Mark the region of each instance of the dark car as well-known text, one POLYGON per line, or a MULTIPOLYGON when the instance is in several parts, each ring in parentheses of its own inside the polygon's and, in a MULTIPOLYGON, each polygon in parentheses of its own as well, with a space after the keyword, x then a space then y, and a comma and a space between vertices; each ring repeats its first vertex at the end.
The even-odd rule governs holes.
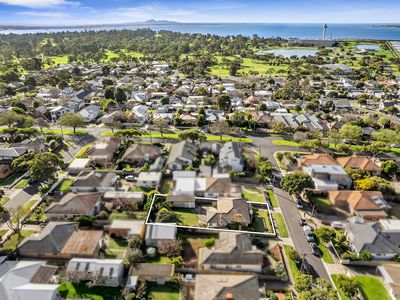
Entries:
POLYGON ((302 200, 298 199, 296 199, 296 207, 299 209, 303 209, 304 207, 302 200))
POLYGON ((318 248, 315 244, 312 244, 311 247, 312 254, 318 257, 320 256, 320 252, 318 248))
POLYGON ((299 225, 302 226, 308 225, 307 224, 307 223, 305 219, 303 218, 302 217, 299 221, 299 225))

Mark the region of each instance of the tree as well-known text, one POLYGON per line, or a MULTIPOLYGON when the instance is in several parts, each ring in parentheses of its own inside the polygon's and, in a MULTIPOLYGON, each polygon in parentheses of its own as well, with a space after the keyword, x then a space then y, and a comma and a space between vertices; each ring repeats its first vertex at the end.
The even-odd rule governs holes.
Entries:
POLYGON ((126 140, 126 142, 128 142, 135 139, 137 137, 141 136, 142 134, 142 133, 135 129, 126 129, 122 130, 119 130, 114 133, 115 137, 122 138, 126 140))
POLYGON ((273 132, 278 133, 290 133, 291 130, 292 129, 283 122, 279 121, 273 123, 272 128, 273 132))
POLYGON ((273 164, 269 161, 269 159, 264 157, 260 157, 258 167, 258 171, 264 178, 269 179, 269 178, 271 175, 274 168, 273 164))
POLYGON ((301 257, 298 251, 297 251, 293 248, 288 248, 290 249, 288 255, 290 259, 296 263, 296 265, 299 265, 301 261, 301 257))
POLYGON ((76 128, 81 127, 85 127, 85 120, 83 116, 82 116, 78 113, 68 112, 70 113, 65 114, 64 116, 60 117, 59 123, 63 126, 72 127, 73 129, 74 134, 76 134, 76 128))
POLYGON ((230 133, 231 129, 227 121, 216 121, 209 126, 209 129, 211 133, 219 136, 220 138, 221 141, 224 134, 226 135, 230 133))
POLYGON ((295 290, 298 292, 309 290, 312 288, 313 281, 313 277, 311 275, 305 274, 301 274, 297 276, 295 282, 295 290))
POLYGON ((251 128, 253 124, 254 126, 254 121, 251 114, 249 112, 245 111, 235 111, 234 113, 229 116, 229 121, 233 126, 240 127, 247 127, 251 128))
POLYGON ((363 147, 363 151, 369 153, 370 153, 375 156, 376 155, 387 152, 391 149, 390 148, 385 142, 373 142, 369 145, 367 145, 363 147))
POLYGON ((366 250, 364 250, 360 252, 359 257, 361 260, 366 261, 370 261, 374 258, 373 257, 370 251, 366 250))
POLYGON ((226 111, 229 111, 231 108, 231 98, 226 94, 221 94, 217 99, 217 105, 218 109, 226 111))
POLYGON ((169 258, 176 257, 180 256, 180 255, 182 251, 182 241, 180 240, 166 240, 168 241, 163 241, 158 248, 158 250, 160 254, 168 256, 169 258))
POLYGON ((143 240, 140 236, 136 236, 133 238, 128 240, 128 247, 132 249, 136 248, 139 249, 143 246, 143 240))
POLYGON ((179 138, 183 140, 191 140, 193 144, 194 143, 197 141, 202 142, 206 140, 206 137, 204 133, 199 130, 193 129, 189 129, 191 130, 186 130, 179 133, 179 138))
POLYGON ((347 296, 354 299, 358 292, 359 284, 355 277, 350 277, 342 274, 338 274, 340 275, 337 275, 337 280, 338 288, 343 291, 343 293, 347 296))
POLYGON ((346 172, 351 178, 354 181, 366 178, 371 176, 370 172, 367 171, 362 169, 354 168, 346 168, 345 170, 346 172))
POLYGON ((21 232, 23 226, 22 222, 24 217, 26 213, 22 206, 18 206, 15 208, 6 209, 2 206, 0 204, 0 222, 2 223, 6 223, 7 227, 15 233, 19 235, 20 235, 20 230, 21 232))
POLYGON ((159 223, 175 223, 179 221, 179 218, 177 214, 176 213, 165 208, 161 208, 158 212, 156 218, 156 222, 159 223))
POLYGON ((386 128, 390 126, 390 122, 391 122, 389 118, 387 117, 381 117, 377 120, 377 124, 381 126, 381 128, 386 128))
POLYGON ((288 174, 282 179, 281 183, 282 189, 292 195, 294 195, 298 196, 303 193, 306 189, 314 189, 315 185, 312 179, 309 175, 301 173, 294 173, 292 174, 288 174))
POLYGON ((42 134, 43 135, 44 135, 43 128, 49 128, 50 126, 48 122, 43 118, 40 118, 36 119, 36 124, 39 128, 42 134))
POLYGON ((317 227, 314 231, 314 233, 326 243, 330 241, 335 235, 335 231, 330 228, 326 226, 320 226, 322 227, 317 227))
POLYGON ((390 182, 383 178, 375 176, 371 176, 373 177, 363 178, 365 179, 355 180, 354 185, 357 190, 372 191, 381 191, 382 193, 393 192, 393 188, 390 183, 390 182))
POLYGON ((165 119, 160 118, 153 120, 154 127, 157 128, 161 135, 162 138, 164 133, 168 128, 168 123, 165 119))
POLYGON ((400 142, 400 136, 396 131, 389 129, 380 129, 379 131, 375 132, 372 133, 372 138, 377 141, 388 143, 394 143, 396 144, 400 142))
POLYGON ((144 256, 141 250, 136 248, 130 248, 126 251, 125 258, 125 262, 130 265, 135 263, 139 263, 143 261, 144 260, 144 256))
POLYGON ((114 89, 111 87, 107 87, 105 90, 104 94, 104 98, 107 99, 112 99, 116 98, 114 96, 114 89))
POLYGON ((37 153, 39 154, 29 153, 25 154, 13 161, 13 167, 17 168, 28 169, 31 177, 34 180, 44 180, 54 176, 54 174, 58 169, 59 167, 63 166, 63 160, 56 155, 50 152, 37 153))
POLYGON ((24 117, 25 116, 20 115, 13 111, 6 111, 0 113, 0 126, 4 126, 5 125, 9 127, 9 128, 15 124, 15 123, 19 123, 23 121, 24 117))
POLYGON ((389 161, 384 161, 381 165, 381 170, 385 173, 391 176, 393 176, 398 172, 399 168, 395 162, 391 160, 387 160, 389 161))
POLYGON ((339 133, 342 139, 346 139, 353 143, 354 143, 360 140, 362 136, 362 129, 360 126, 354 125, 347 123, 340 128, 339 133))

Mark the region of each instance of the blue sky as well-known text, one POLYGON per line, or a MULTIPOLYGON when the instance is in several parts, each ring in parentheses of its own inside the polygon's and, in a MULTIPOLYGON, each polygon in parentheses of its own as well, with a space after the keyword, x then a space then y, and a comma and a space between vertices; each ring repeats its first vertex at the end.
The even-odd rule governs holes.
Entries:
POLYGON ((0 24, 95 24, 133 22, 145 21, 149 19, 159 19, 186 22, 238 22, 261 23, 400 23, 400 0, 394 0, 259 0, 165 0, 161 1, 141 0, 0 0, 0 24))

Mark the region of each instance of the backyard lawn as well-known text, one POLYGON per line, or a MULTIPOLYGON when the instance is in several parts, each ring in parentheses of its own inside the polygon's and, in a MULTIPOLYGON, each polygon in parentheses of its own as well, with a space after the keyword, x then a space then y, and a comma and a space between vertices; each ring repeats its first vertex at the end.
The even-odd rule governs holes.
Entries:
POLYGON ((121 288, 101 287, 93 287, 89 288, 85 283, 74 284, 69 282, 61 284, 59 291, 60 295, 65 298, 70 299, 76 298, 80 299, 103 300, 110 300, 119 299, 121 292, 121 288))
POLYGON ((134 211, 130 213, 129 214, 125 212, 120 213, 114 212, 110 215, 109 219, 110 221, 117 220, 145 220, 147 216, 147 212, 145 211, 134 211))
POLYGON ((152 283, 148 285, 149 297, 149 299, 156 300, 179 300, 180 298, 180 294, 179 289, 180 288, 175 285, 170 283, 168 283, 164 285, 158 285, 152 283))
POLYGON ((244 187, 243 185, 242 190, 242 192, 245 199, 251 202, 256 202, 265 203, 265 197, 264 193, 257 188, 251 187, 244 187))
POLYGON ((164 179, 160 188, 160 193, 163 194, 170 194, 173 188, 174 184, 173 180, 171 179, 164 179))
POLYGON ((280 237, 285 238, 289 237, 289 234, 284 221, 282 214, 278 212, 273 212, 273 217, 278 230, 279 234, 280 237))
POLYGON ((35 231, 23 230, 20 232, 20 235, 16 234, 12 235, 10 239, 7 240, 3 246, 4 247, 0 247, 0 251, 11 251, 15 250, 18 244, 25 238, 31 236, 34 232, 35 231))
POLYGON ((189 208, 174 208, 174 210, 173 210, 179 217, 180 222, 179 220, 180 225, 187 226, 198 226, 198 221, 199 217, 198 214, 194 213, 194 210, 189 208))
POLYGON ((272 190, 268 189, 267 191, 266 189, 266 192, 270 201, 270 202, 273 208, 274 207, 278 207, 278 203, 275 196, 274 192, 272 190))
POLYGON ((127 249, 127 242, 125 239, 117 238, 110 238, 108 246, 106 250, 106 256, 109 258, 123 258, 124 254, 127 249))
POLYGON ((259 209, 254 211, 253 222, 249 225, 251 226, 253 231, 260 232, 268 232, 272 234, 273 230, 269 215, 268 210, 259 209))
POLYGON ((55 189, 61 192, 66 192, 70 191, 70 187, 72 184, 74 180, 75 179, 69 178, 64 178, 55 189))
POLYGON ((156 257, 152 258, 148 258, 146 259, 146 263, 159 264, 172 264, 171 259, 166 256, 162 256, 158 255, 156 257))
POLYGON ((359 283, 361 292, 365 300, 389 300, 391 299, 388 294, 384 286, 380 280, 376 277, 373 276, 359 275, 355 277, 359 283))

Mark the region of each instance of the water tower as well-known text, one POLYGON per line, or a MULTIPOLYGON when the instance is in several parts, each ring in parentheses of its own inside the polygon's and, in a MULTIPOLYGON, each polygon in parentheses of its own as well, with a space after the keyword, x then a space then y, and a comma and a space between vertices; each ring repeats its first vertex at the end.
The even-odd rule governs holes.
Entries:
POLYGON ((328 27, 328 25, 326 24, 324 24, 323 29, 323 34, 322 38, 325 39, 326 39, 326 35, 328 27))

